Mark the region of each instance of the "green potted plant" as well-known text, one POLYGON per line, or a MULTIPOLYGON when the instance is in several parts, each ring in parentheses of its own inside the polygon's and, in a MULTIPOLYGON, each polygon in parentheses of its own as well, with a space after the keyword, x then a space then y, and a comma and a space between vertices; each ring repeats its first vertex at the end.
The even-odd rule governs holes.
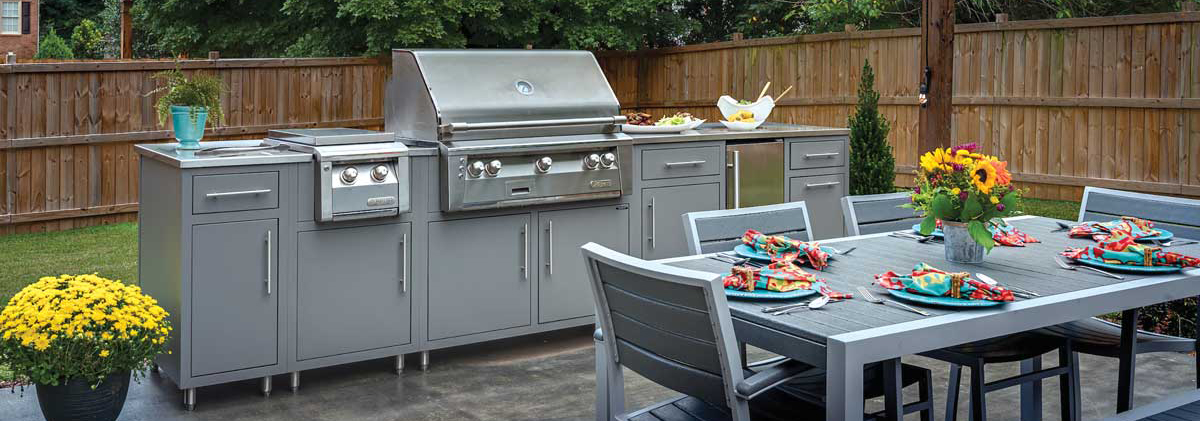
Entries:
POLYGON ((152 78, 165 80, 166 85, 148 93, 150 95, 160 92, 166 92, 155 102, 160 124, 164 125, 168 116, 172 119, 175 136, 179 143, 178 149, 185 150, 200 149, 199 141, 203 137, 205 124, 211 112, 214 123, 219 123, 224 119, 219 95, 225 90, 219 77, 197 73, 189 78, 177 68, 155 74, 152 78))
POLYGON ((11 299, 0 314, 0 365, 7 365, 18 381, 34 383, 43 414, 48 421, 72 420, 113 421, 119 416, 125 400, 131 374, 140 375, 148 369, 154 357, 167 351, 167 340, 172 329, 166 311, 138 287, 92 275, 63 275, 56 277, 44 277, 23 289, 11 299))

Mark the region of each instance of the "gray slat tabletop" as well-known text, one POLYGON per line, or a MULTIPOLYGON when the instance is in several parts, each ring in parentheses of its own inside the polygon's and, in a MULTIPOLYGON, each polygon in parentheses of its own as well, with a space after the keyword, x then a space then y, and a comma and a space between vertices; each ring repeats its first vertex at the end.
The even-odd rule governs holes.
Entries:
MULTIPOLYGON (((861 378, 849 367, 1065 322, 1107 312, 1124 310, 1164 301, 1200 295, 1200 268, 1167 275, 1121 274, 1125 280, 1114 279, 1083 269, 1072 271, 1062 269, 1051 259, 1068 247, 1083 247, 1094 243, 1089 239, 1069 238, 1066 232, 1055 232, 1056 220, 1038 217, 1009 218, 1011 224, 1042 241, 1023 247, 995 247, 982 264, 961 264, 945 261, 941 242, 924 243, 877 234, 821 242, 841 249, 857 247, 849 256, 837 256, 824 271, 807 270, 826 280, 833 289, 855 294, 856 299, 832 303, 817 311, 802 311, 777 317, 764 313, 760 309, 789 303, 784 301, 728 301, 740 341, 831 370, 829 420, 858 420, 862 416, 861 399, 845 400, 835 391, 844 387, 845 395, 861 386, 861 378), (872 304, 860 298, 856 286, 866 286, 879 297, 891 299, 882 287, 872 286, 873 276, 891 270, 904 275, 921 261, 945 271, 983 273, 1003 284, 1037 292, 1043 296, 989 308, 959 309, 908 304, 934 314, 929 318, 889 305, 872 304), (834 378, 845 369, 850 375, 834 378), (847 385, 858 379, 859 386, 847 385)), ((700 256, 659 260, 668 265, 718 274, 728 273, 730 264, 700 256)), ((1170 247, 1166 250, 1200 257, 1200 244, 1170 247)))

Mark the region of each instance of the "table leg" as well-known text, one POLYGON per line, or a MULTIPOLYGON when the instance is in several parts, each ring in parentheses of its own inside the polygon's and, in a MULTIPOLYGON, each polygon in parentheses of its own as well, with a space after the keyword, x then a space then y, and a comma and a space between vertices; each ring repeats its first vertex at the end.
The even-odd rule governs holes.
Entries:
POLYGON ((826 421, 862 421, 864 407, 863 394, 863 375, 864 365, 847 355, 847 348, 845 343, 830 338, 828 343, 827 354, 827 374, 826 378, 827 400, 826 421))
POLYGON ((903 421, 903 413, 904 402, 902 390, 903 388, 902 367, 900 358, 883 361, 883 372, 885 407, 885 414, 887 421, 903 421))
MULTIPOLYGON (((1042 421, 1042 392, 1041 381, 1027 383, 1021 384, 1021 394, 1020 398, 1021 408, 1021 420, 1026 421, 1042 421)), ((1020 370, 1021 374, 1026 374, 1041 370, 1041 355, 1030 359, 1021 361, 1020 370)))
POLYGON ((1131 409, 1133 405, 1132 387, 1135 380, 1135 372, 1137 327, 1139 316, 1139 309, 1132 309, 1122 312, 1122 335, 1120 344, 1117 412, 1121 413, 1131 409))

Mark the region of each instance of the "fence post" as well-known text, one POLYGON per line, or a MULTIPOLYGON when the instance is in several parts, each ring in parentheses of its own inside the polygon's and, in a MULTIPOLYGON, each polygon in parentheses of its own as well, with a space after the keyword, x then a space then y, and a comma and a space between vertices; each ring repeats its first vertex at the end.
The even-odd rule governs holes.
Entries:
POLYGON ((844 27, 844 32, 853 32, 857 30, 858 29, 855 25, 851 24, 845 24, 844 27))
POLYGON ((1009 15, 1006 13, 999 13, 995 15, 995 22, 997 23, 1001 23, 1008 22, 1009 20, 1009 15))
POLYGON ((5 64, 13 65, 17 63, 17 59, 15 53, 10 51, 6 55, 5 64))
POLYGON ((744 37, 742 33, 738 32, 739 33, 735 33, 731 34, 731 40, 736 42, 737 41, 742 41, 744 37))
POLYGON ((1189 12, 1193 12, 1197 11, 1197 3, 1189 1, 1185 1, 1182 5, 1182 11, 1189 12))
POLYGON ((208 59, 211 60, 218 60, 220 59, 220 55, 219 51, 209 51, 208 55, 208 59))
POLYGON ((133 51, 132 44, 132 20, 131 9, 133 5, 133 0, 121 0, 120 12, 121 32, 121 58, 127 60, 132 58, 133 51))

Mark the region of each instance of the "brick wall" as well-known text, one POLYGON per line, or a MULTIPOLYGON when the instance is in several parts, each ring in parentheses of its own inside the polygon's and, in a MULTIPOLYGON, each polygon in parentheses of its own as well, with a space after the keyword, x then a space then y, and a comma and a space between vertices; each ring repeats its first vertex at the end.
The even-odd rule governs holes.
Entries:
MULTIPOLYGON (((37 51, 39 32, 39 0, 22 0, 21 3, 29 3, 29 8, 30 12, 28 22, 30 33, 26 34, 13 35, 9 34, 0 34, 0 60, 10 51, 16 53, 17 57, 21 59, 28 59, 33 57, 37 51)), ((21 28, 25 27, 26 23, 22 21, 21 28)), ((23 5, 18 8, 19 12, 23 7, 23 5)))

